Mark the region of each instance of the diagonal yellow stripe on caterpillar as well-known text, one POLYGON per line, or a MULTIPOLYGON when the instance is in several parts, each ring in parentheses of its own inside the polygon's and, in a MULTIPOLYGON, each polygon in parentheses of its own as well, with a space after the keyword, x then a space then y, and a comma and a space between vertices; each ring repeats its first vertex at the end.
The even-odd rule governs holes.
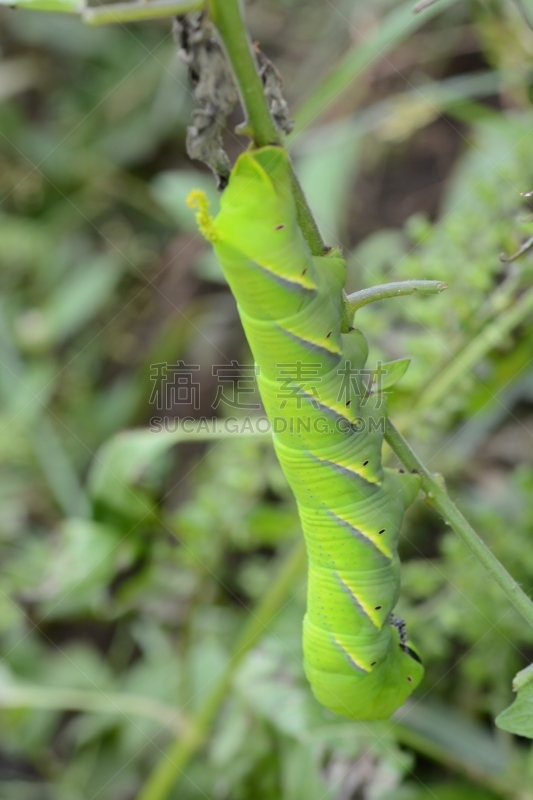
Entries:
POLYGON ((381 608, 377 608, 373 606, 358 593, 349 579, 336 570, 335 575, 342 589, 347 593, 359 612, 366 616, 375 627, 380 630, 389 617, 389 612, 386 610, 384 614, 380 612, 381 608))
POLYGON ((345 657, 352 668, 364 674, 371 672, 370 667, 364 666, 349 650, 347 646, 340 641, 340 635, 331 635, 331 641, 342 653, 345 657))

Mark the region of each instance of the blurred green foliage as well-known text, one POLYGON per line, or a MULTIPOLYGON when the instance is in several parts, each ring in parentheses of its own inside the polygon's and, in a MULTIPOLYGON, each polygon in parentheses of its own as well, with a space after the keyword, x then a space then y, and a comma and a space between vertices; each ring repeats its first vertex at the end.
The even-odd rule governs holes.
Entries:
MULTIPOLYGON (((192 185, 212 189, 210 176, 187 161, 183 143, 193 101, 167 22, 86 30, 78 20, 0 9, 0 222, 2 299, 0 309, 1 638, 0 701, 0 800, 124 800, 135 797, 174 736, 179 742, 232 657, 240 634, 274 584, 300 532, 295 507, 267 437, 223 436, 199 440, 145 430, 158 411, 153 401, 155 364, 198 364, 200 407, 175 404, 168 417, 211 415, 218 388, 212 366, 251 361, 220 271, 200 242, 183 200, 192 185)), ((531 207, 519 194, 533 190, 531 75, 533 36, 515 3, 448 2, 407 31, 394 26, 412 4, 273 0, 248 5, 251 32, 282 72, 296 122, 316 106, 313 124, 298 127, 291 146, 305 187, 327 240, 342 245, 349 259, 349 291, 389 280, 428 278, 448 281, 450 288, 437 297, 388 300, 357 312, 375 361, 410 357, 410 369, 389 398, 393 418, 405 429, 431 469, 444 472, 452 492, 484 539, 527 592, 533 587, 531 546, 533 478, 532 262, 528 254, 513 263, 501 262, 533 234, 531 207), (333 68, 335 92, 325 100, 323 78, 333 68)), ((232 670, 228 690, 199 753, 188 763, 171 797, 256 800, 533 798, 533 761, 529 744, 494 728, 493 718, 511 702, 511 677, 533 659, 533 634, 453 534, 420 502, 404 526, 401 612, 424 657, 428 677, 411 704, 389 723, 359 724, 335 718, 317 706, 303 677, 300 641, 306 578, 301 569, 257 643, 232 670)), ((244 145, 229 132, 227 145, 233 157, 244 145)), ((234 415, 224 404, 215 413, 234 415)))

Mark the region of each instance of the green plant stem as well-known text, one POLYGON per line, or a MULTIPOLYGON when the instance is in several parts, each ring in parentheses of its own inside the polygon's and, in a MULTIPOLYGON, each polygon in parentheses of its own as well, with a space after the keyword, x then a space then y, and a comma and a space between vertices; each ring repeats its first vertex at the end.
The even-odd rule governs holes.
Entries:
POLYGON ((177 734, 186 729, 186 721, 173 709, 154 698, 122 692, 102 692, 74 689, 58 689, 51 687, 35 685, 7 685, 0 686, 0 708, 21 708, 81 711, 86 712, 141 716, 152 719, 168 727, 177 734))
POLYGON ((425 492, 429 503, 440 513, 488 572, 491 577, 500 587, 512 604, 533 629, 533 601, 521 588, 478 535, 449 496, 441 478, 429 472, 391 421, 387 420, 385 439, 406 468, 420 474, 422 488, 425 492))
POLYGON ((286 597, 303 570, 306 560, 305 544, 301 540, 289 554, 277 574, 275 581, 249 618, 238 640, 227 665, 195 715, 190 719, 183 736, 173 742, 158 763, 138 796, 137 800, 164 800, 172 789, 177 778, 204 743, 209 735, 212 723, 229 690, 234 673, 246 654, 267 630, 280 609, 286 597))
POLYGON ((189 13, 204 7, 204 0, 184 0, 180 2, 170 2, 166 0, 138 0, 134 2, 126 2, 85 8, 82 13, 83 20, 87 25, 94 26, 147 20, 174 16, 189 13))
POLYGON ((349 311, 353 314, 360 308, 368 304, 384 299, 414 294, 414 293, 431 294, 437 294, 449 287, 448 284, 442 282, 429 280, 405 280, 407 281, 393 282, 382 285, 377 285, 354 293, 348 296, 347 300, 349 311))
MULTIPOLYGON (((273 120, 263 91, 263 87, 241 11, 239 0, 207 0, 211 19, 217 31, 232 68, 246 118, 245 124, 238 131, 248 135, 257 147, 283 144, 282 137, 273 120)), ((320 255, 324 254, 325 246, 304 194, 293 169, 292 174, 292 188, 297 210, 298 222, 313 254, 320 255)))
POLYGON ((292 173, 292 190, 296 205, 297 215, 299 225, 313 255, 320 256, 324 254, 326 247, 318 228, 317 224, 310 210, 305 196, 296 174, 293 168, 292 173))
POLYGON ((207 0, 211 20, 216 27, 227 56, 231 64, 238 88, 243 108, 246 114, 246 122, 241 131, 250 136, 258 147, 274 144, 281 145, 282 141, 278 130, 270 113, 263 91, 263 87, 242 15, 239 0, 207 0))

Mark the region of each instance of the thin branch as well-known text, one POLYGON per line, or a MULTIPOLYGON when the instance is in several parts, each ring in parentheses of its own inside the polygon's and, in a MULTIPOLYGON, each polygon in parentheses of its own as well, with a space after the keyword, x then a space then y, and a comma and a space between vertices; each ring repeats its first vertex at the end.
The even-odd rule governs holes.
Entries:
POLYGON ((175 710, 152 697, 120 692, 99 692, 76 689, 58 689, 51 687, 35 685, 15 685, 8 684, 0 686, 0 708, 19 708, 46 709, 62 711, 75 711, 127 715, 137 715, 152 719, 168 727, 177 735, 182 734, 187 728, 186 720, 175 710))
POLYGON ((448 284, 439 281, 423 280, 405 280, 407 281, 393 282, 386 284, 374 286, 351 294, 347 298, 348 307, 351 314, 353 314, 360 308, 368 304, 384 299, 391 298, 419 293, 424 294, 437 294, 449 287, 448 284))
MULTIPOLYGON (((520 247, 513 255, 507 256, 504 253, 500 254, 500 260, 504 263, 511 263, 516 260, 522 255, 530 250, 533 246, 533 237, 530 237, 527 241, 523 243, 520 247)), ((528 194, 523 196, 530 196, 532 193, 526 193, 528 194)))
POLYGON ((282 144, 281 136, 270 113, 263 91, 263 87, 240 8, 239 0, 207 0, 211 20, 216 28, 231 65, 239 91, 242 105, 246 115, 246 124, 239 130, 250 137, 259 148, 271 144, 282 144))
POLYGON ((204 8, 204 0, 184 0, 173 2, 166 0, 137 0, 133 2, 122 2, 113 4, 90 7, 85 7, 82 13, 83 20, 87 25, 94 26, 106 24, 121 23, 177 16, 204 8))
POLYGON ((391 421, 387 420, 385 439, 408 470, 419 473, 421 477, 421 485, 427 496, 428 502, 440 513, 475 556, 506 595, 512 604, 533 629, 533 601, 521 588, 475 531, 448 495, 442 478, 429 472, 391 421))

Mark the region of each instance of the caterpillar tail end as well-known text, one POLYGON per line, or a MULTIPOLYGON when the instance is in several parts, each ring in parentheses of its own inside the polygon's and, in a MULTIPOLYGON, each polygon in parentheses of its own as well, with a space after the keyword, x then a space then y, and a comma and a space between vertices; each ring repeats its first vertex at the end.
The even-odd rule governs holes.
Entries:
POLYGON ((358 682, 345 675, 328 675, 311 667, 306 667, 306 673, 311 685, 313 693, 318 702, 340 716, 360 721, 388 720, 406 701, 423 679, 424 671, 422 664, 406 651, 402 651, 395 673, 380 679, 368 676, 358 682))
POLYGON ((361 721, 387 720, 401 707, 423 679, 424 669, 417 652, 412 644, 396 626, 391 625, 389 645, 383 655, 373 654, 364 646, 358 650, 349 646, 349 640, 343 639, 343 648, 328 648, 328 634, 312 625, 307 616, 304 620, 304 668, 317 702, 341 716, 361 721))

